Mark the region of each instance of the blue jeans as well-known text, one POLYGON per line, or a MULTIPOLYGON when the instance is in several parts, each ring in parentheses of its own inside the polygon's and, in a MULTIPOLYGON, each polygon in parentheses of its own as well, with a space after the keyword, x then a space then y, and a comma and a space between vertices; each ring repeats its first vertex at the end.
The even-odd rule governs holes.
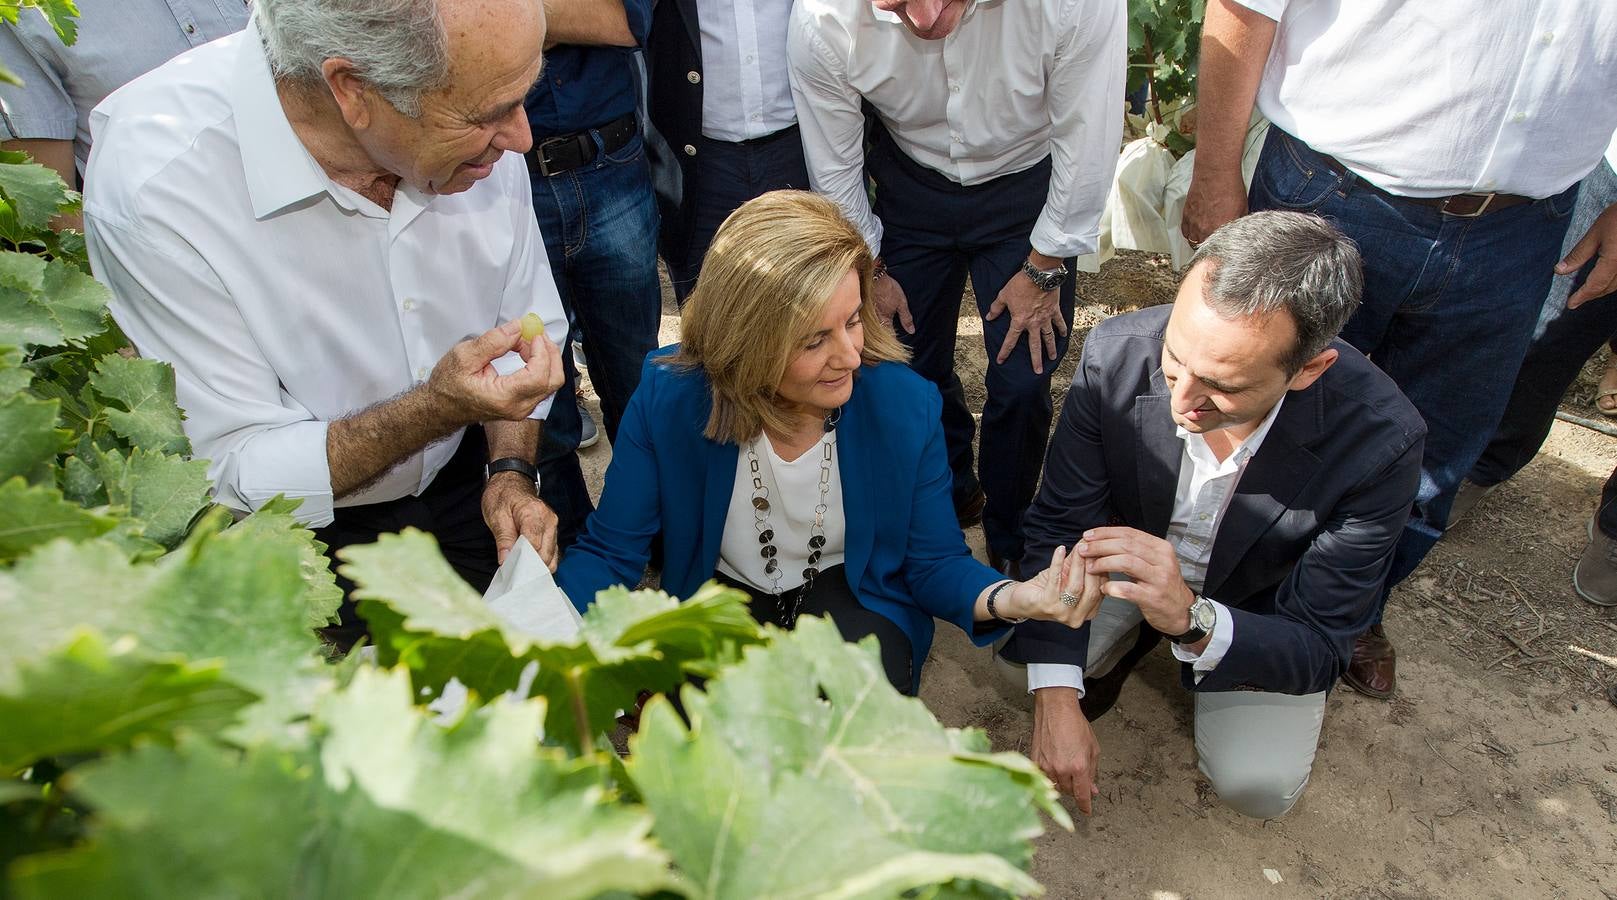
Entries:
MULTIPOLYGON (((1590 356, 1617 333, 1617 297, 1600 298, 1569 311, 1566 307, 1567 297, 1584 283, 1597 261, 1592 259, 1577 273, 1555 277, 1540 314, 1538 324, 1499 427, 1468 478, 1480 486, 1491 486, 1509 479, 1536 455, 1549 431, 1561 398, 1590 356)), ((1602 212, 1617 201, 1617 174, 1604 160, 1580 184, 1579 195, 1560 254, 1568 254, 1602 212)), ((1598 522, 1603 532, 1617 539, 1617 471, 1613 472, 1602 493, 1598 522)))
MULTIPOLYGON (((1008 313, 983 323, 983 340, 988 359, 978 473, 972 470, 972 441, 976 428, 954 365, 958 316, 966 277, 970 275, 979 312, 984 316, 1002 288, 1019 271, 1030 250, 1030 233, 1045 204, 1051 167, 1049 157, 1029 169, 966 188, 911 160, 877 126, 867 158, 867 171, 877 184, 874 209, 884 225, 882 255, 890 274, 904 290, 917 332, 912 335, 899 331, 899 337, 912 351, 911 367, 938 386, 943 396, 942 422, 958 505, 980 485, 986 497, 982 523, 987 545, 1005 560, 1018 560, 1023 554, 1022 516, 1031 502, 1038 483, 1053 414, 1049 385, 1070 338, 1057 335, 1057 359, 1045 362, 1043 375, 1034 373, 1025 339, 1003 364, 994 361, 1011 324, 1008 313)), ((1059 292, 1059 307, 1070 328, 1075 302, 1073 279, 1066 279, 1059 292)))
POLYGON ((541 496, 557 515, 559 547, 570 546, 593 508, 576 454, 581 435, 581 419, 575 396, 576 372, 571 360, 570 345, 581 338, 587 343, 591 381, 601 399, 606 436, 613 440, 630 397, 638 385, 644 357, 657 346, 661 299, 656 263, 657 211, 642 139, 638 134, 615 153, 599 155, 593 163, 551 176, 532 173, 534 207, 560 297, 571 323, 567 345, 562 348, 565 379, 546 421, 539 457, 541 496))
MULTIPOLYGON (((683 203, 694 206, 688 212, 686 233, 665 235, 668 251, 665 255, 677 301, 682 306, 696 283, 706 251, 722 222, 744 203, 764 193, 781 189, 810 190, 804 154, 798 128, 793 126, 775 134, 745 142, 731 142, 702 138, 698 141, 692 180, 686 185, 683 203)), ((664 222, 664 228, 669 229, 673 223, 664 222)))
POLYGON ((1576 195, 1576 186, 1557 196, 1472 218, 1448 216, 1430 207, 1389 198, 1370 188, 1355 175, 1332 172, 1321 155, 1278 128, 1271 128, 1250 190, 1251 209, 1286 209, 1315 213, 1329 220, 1358 244, 1364 263, 1363 301, 1341 336, 1368 356, 1397 383, 1428 424, 1421 481, 1410 518, 1401 536, 1383 595, 1416 568, 1444 530, 1455 490, 1479 457, 1500 421, 1550 283, 1576 195))

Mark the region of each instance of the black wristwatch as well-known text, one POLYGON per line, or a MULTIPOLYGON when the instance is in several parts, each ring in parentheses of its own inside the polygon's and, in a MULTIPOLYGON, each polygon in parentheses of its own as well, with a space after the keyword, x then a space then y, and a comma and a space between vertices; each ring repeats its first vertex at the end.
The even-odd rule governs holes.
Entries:
POLYGON ((539 473, 535 464, 527 460, 517 457, 504 457, 486 464, 486 477, 491 478, 496 474, 509 471, 521 473, 528 480, 537 484, 539 480, 539 473))
POLYGON ((1069 274, 1064 260, 1056 268, 1048 270, 1041 270, 1034 266, 1030 260, 1023 260, 1022 271, 1040 291, 1050 291, 1059 288, 1069 274))
POLYGON ((1198 596, 1190 607, 1190 628, 1182 634, 1168 636, 1169 640, 1176 644, 1194 644, 1210 634, 1216 624, 1216 608, 1208 598, 1198 596))

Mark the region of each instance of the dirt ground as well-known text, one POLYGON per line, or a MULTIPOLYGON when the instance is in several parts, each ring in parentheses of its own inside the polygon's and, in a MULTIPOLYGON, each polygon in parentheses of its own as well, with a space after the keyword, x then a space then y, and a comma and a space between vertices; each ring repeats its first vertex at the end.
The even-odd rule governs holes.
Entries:
MULTIPOLYGON (((1617 900, 1617 710, 1604 694, 1617 680, 1617 669, 1572 652, 1573 645, 1617 658, 1617 611, 1590 606, 1575 595, 1569 582, 1599 490, 1617 460, 1617 438, 1558 421, 1540 457, 1481 503, 1392 595, 1386 622, 1400 652, 1399 691, 1389 703, 1368 699, 1344 688, 1332 694, 1309 788, 1290 815, 1263 823, 1224 810, 1196 768, 1189 695, 1178 686, 1176 664, 1163 645, 1131 677, 1114 709, 1094 724, 1102 751, 1096 811, 1071 833, 1055 829, 1038 840, 1033 872, 1051 897, 1228 898, 1603 898, 1617 900)), ((923 676, 921 698, 946 725, 984 728, 997 748, 1027 752, 1032 719, 1027 698, 1006 691, 987 656, 954 629, 941 627, 923 676)), ((1072 350, 1055 380, 1058 409, 1086 329, 1111 314, 1170 300, 1177 278, 1163 258, 1123 251, 1096 276, 1080 276, 1077 324, 1072 350)), ((957 368, 980 408, 984 357, 973 306, 963 303, 957 368)), ((1568 394, 1568 411, 1599 421, 1591 401, 1598 359, 1568 394)), ((604 441, 584 453, 586 470, 596 491, 611 450, 604 441)), ((677 339, 677 320, 669 303, 664 318, 664 341, 677 339)), ((967 536, 982 559, 980 529, 967 536)))

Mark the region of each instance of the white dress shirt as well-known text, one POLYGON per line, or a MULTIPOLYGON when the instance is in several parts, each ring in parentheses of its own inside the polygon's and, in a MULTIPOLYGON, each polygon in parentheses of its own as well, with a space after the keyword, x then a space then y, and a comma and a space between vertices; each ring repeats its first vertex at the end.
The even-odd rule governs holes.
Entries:
POLYGON ((699 15, 702 67, 702 134, 710 139, 737 142, 769 135, 795 124, 796 116, 787 70, 787 36, 792 0, 701 0, 699 15))
MULTIPOLYGON (((759 459, 761 476, 771 507, 768 518, 780 566, 780 590, 790 590, 803 584, 816 508, 820 500, 819 482, 825 442, 818 443, 795 460, 787 461, 780 457, 767 437, 761 435, 749 444, 759 459)), ((746 445, 738 455, 737 472, 721 540, 718 570, 767 594, 774 590, 774 580, 765 572, 766 559, 761 554, 752 501, 754 490, 746 445)), ((842 499, 842 485, 835 455, 836 431, 825 435, 833 451, 825 502, 828 508, 822 523, 826 541, 816 568, 822 572, 845 561, 846 523, 842 499)))
MULTIPOLYGON (((189 52, 110 95, 95 111, 85 210, 89 253, 95 274, 113 290, 112 315, 142 354, 173 364, 186 430, 198 458, 208 458, 217 501, 240 510, 255 509, 279 493, 304 501, 297 516, 314 527, 331 522, 333 507, 374 503, 420 493, 456 450, 460 432, 405 459, 363 490, 334 501, 326 452, 327 424, 420 384, 451 345, 532 310, 545 319, 550 337, 560 343, 566 324, 534 216, 525 162, 515 153, 502 156, 491 175, 463 193, 433 197, 400 183, 390 212, 329 179, 295 135, 278 100, 255 26, 189 52)), ((501 372, 514 371, 522 362, 513 354, 494 362, 501 372)), ((548 399, 532 415, 544 416, 548 399)))
POLYGON ((1435 197, 1467 192, 1502 192, 1541 198, 1558 194, 1593 170, 1617 124, 1617 3, 1610 0, 1352 0, 1237 0, 1279 23, 1257 96, 1257 107, 1276 125, 1381 188, 1406 197, 1435 197))
POLYGON ((878 254, 883 228, 871 209, 865 187, 861 98, 869 101, 901 150, 912 159, 967 187, 1028 169, 1049 155, 1053 167, 1046 202, 1031 235, 1032 248, 1058 258, 1096 252, 1099 222, 1107 200, 1121 138, 1126 46, 1126 9, 1123 0, 970 0, 956 29, 943 40, 927 41, 914 36, 896 15, 875 9, 869 0, 797 0, 788 42, 792 84, 813 188, 836 200, 878 254))
MULTIPOLYGON (((1218 529, 1246 467, 1262 445, 1284 402, 1284 394, 1253 432, 1221 462, 1208 446, 1204 436, 1176 427, 1176 433, 1184 446, 1170 522, 1164 538, 1174 547, 1183 580, 1200 597, 1218 529)), ((1210 639, 1199 655, 1176 643, 1171 650, 1178 661, 1191 663, 1196 682, 1218 665, 1233 642, 1233 617, 1223 604, 1209 598, 1217 615, 1210 639)), ((1059 686, 1074 687, 1083 693, 1082 666, 1066 664, 1032 663, 1028 665, 1028 690, 1059 686)))

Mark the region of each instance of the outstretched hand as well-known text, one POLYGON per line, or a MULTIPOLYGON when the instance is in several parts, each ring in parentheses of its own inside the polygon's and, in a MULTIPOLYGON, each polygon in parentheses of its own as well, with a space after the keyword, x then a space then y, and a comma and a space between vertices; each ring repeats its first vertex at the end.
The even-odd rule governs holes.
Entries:
POLYGON ((1058 622, 1076 628, 1095 616, 1101 602, 1104 576, 1086 572, 1080 557, 1068 554, 1064 548, 1057 547, 1049 566, 1032 579, 1016 584, 1009 592, 1005 610, 1012 618, 1026 618, 1058 622), (1063 593, 1079 599, 1077 603, 1069 604, 1062 599, 1063 593))

